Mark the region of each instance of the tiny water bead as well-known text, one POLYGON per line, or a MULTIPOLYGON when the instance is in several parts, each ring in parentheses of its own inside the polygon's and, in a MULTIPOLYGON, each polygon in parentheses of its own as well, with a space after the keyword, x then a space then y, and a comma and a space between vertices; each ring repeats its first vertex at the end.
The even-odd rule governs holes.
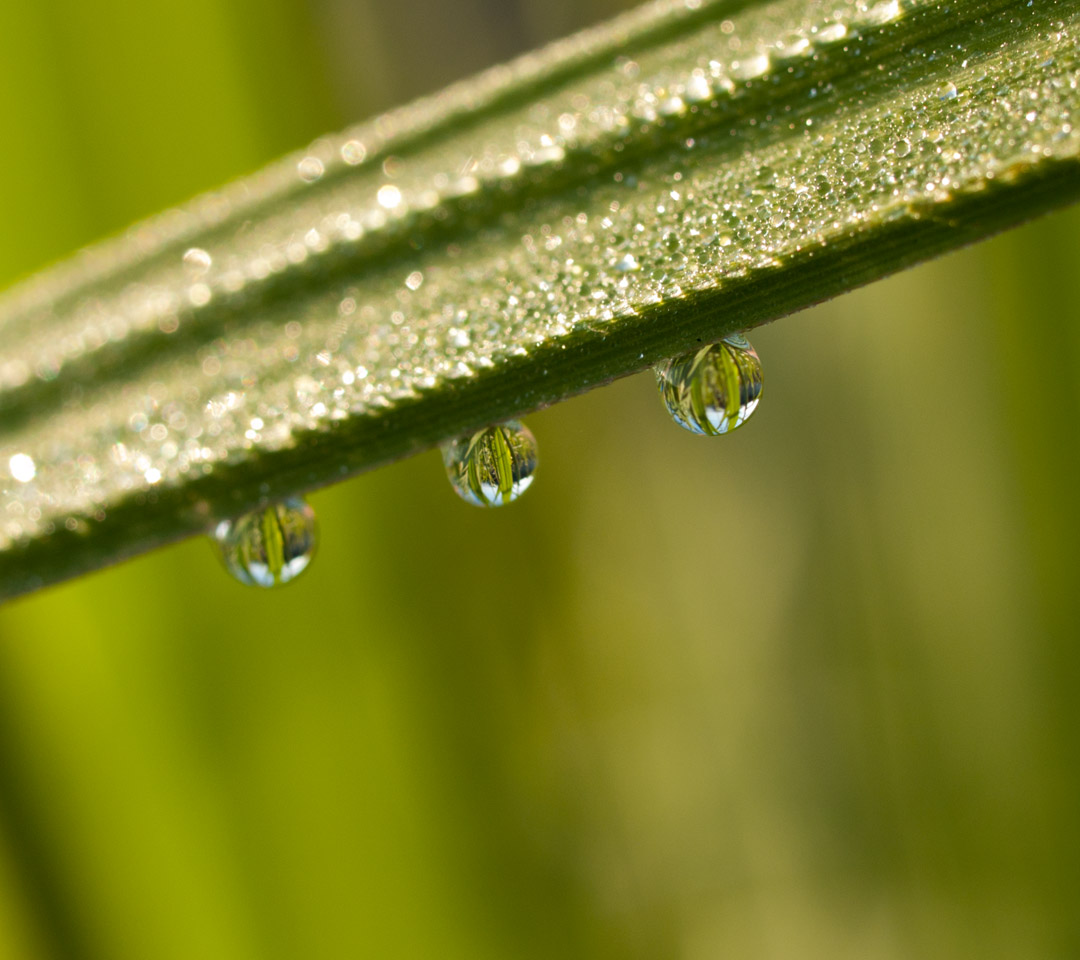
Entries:
POLYGON ((442 446, 443 461, 453 489, 465 502, 482 507, 494 507, 510 503, 522 495, 532 483, 537 466, 537 445, 533 434, 518 421, 510 421, 485 428, 469 436, 450 441, 442 446))
POLYGON ((14 479, 20 483, 28 483, 36 477, 36 465, 34 461, 28 454, 22 453, 16 453, 10 457, 8 464, 11 475, 14 479))
POLYGON ((664 362, 655 367, 659 391, 669 413, 678 425, 695 434, 710 436, 724 434, 741 426, 753 413, 759 402, 763 387, 762 367, 756 352, 742 335, 734 335, 718 342, 664 362))
POLYGON ((186 272, 192 277, 202 277, 207 273, 212 265, 212 257, 207 251, 201 248, 191 247, 183 254, 182 261, 186 272))
POLYGON ((221 521, 215 529, 213 536, 227 570, 241 583, 267 588, 290 582, 307 568, 316 549, 316 528, 314 510, 303 498, 291 497, 282 501, 259 508, 235 519, 221 521))
POLYGON ((297 163, 297 171, 301 179, 308 183, 313 183, 321 178, 325 170, 323 162, 317 157, 313 156, 306 156, 297 163))

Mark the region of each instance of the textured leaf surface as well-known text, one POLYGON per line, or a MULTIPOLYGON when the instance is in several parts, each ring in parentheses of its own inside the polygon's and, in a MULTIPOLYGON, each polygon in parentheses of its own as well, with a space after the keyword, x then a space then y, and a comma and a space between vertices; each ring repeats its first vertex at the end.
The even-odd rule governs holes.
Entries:
POLYGON ((1080 2, 836 3, 789 1, 749 7, 723 3, 657 3, 339 136, 56 267, 0 298, 0 595, 18 593, 207 528, 216 518, 404 456, 445 439, 580 392, 702 342, 766 321, 1076 198, 1080 188, 1080 138, 1071 120, 1078 99, 1080 2))

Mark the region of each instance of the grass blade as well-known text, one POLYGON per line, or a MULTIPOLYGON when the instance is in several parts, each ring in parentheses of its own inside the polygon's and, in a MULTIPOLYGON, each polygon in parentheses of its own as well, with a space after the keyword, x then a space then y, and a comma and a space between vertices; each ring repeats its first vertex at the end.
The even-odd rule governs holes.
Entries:
POLYGON ((19 593, 207 528, 217 518, 408 455, 451 437, 573 395, 701 343, 775 318, 1075 199, 1080 191, 1080 137, 1071 124, 1078 98, 1080 4, 967 1, 945 7, 922 0, 837 4, 795 0, 748 6, 703 2, 654 4, 289 157, 262 173, 145 224, 31 280, 0 299, 0 596, 19 593))

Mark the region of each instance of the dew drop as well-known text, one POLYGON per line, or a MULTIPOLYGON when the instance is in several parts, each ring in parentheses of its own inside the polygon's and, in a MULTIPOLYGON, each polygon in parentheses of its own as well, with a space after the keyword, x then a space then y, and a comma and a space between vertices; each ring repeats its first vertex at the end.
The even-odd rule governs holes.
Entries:
POLYGON ((307 568, 315 551, 316 543, 315 512, 303 498, 291 497, 282 501, 262 507, 240 517, 220 522, 215 529, 213 536, 223 561, 230 574, 243 584, 267 588, 290 582, 307 568))
POLYGON ((686 104, 682 97, 676 96, 672 96, 661 101, 656 111, 662 116, 676 116, 684 112, 686 108, 686 104))
POLYGON ((744 424, 758 406, 763 386, 762 367, 755 351, 743 336, 736 334, 719 342, 658 364, 655 368, 659 391, 669 413, 678 425, 695 434, 713 436, 729 432, 744 424))
POLYGON ((734 61, 731 65, 731 71, 734 76, 740 79, 751 80, 761 76, 770 69, 770 61, 768 55, 763 52, 739 61, 734 61))
POLYGON ((695 73, 688 80, 685 87, 684 99, 691 103, 699 103, 710 99, 713 94, 712 88, 710 84, 703 74, 695 73))
POLYGON ((402 198, 401 190, 391 184, 385 184, 378 189, 377 194, 377 201, 379 205, 386 209, 392 209, 400 205, 402 198))
POLYGON ((843 39, 847 34, 847 28, 843 23, 835 22, 827 25, 819 29, 816 34, 817 39, 821 42, 828 43, 836 42, 843 39))
POLYGON ((509 421, 502 424, 485 428, 468 437, 460 438, 442 445, 443 461, 453 489, 465 501, 476 506, 489 507, 500 506, 515 500, 532 484, 537 466, 537 446, 533 434, 518 421, 509 421))
POLYGON ((941 100, 951 100, 956 98, 958 92, 955 84, 950 81, 945 81, 938 85, 936 89, 937 96, 941 100))
POLYGON ((189 249, 183 254, 182 261, 186 272, 192 277, 201 277, 208 272, 212 264, 211 255, 204 249, 194 247, 189 249))
POLYGON ((297 170, 298 174, 303 181, 310 183, 317 181, 322 177, 325 169, 323 163, 318 157, 312 156, 307 156, 300 160, 297 166, 297 170))
POLYGON ((8 462, 9 470, 13 478, 18 482, 23 483, 27 483, 33 480, 36 476, 36 465, 32 457, 25 453, 16 453, 10 457, 8 462))
POLYGON ((881 0, 866 11, 861 19, 864 24, 874 26, 883 25, 899 18, 903 14, 898 0, 881 0))
POLYGON ((347 164, 354 165, 361 163, 365 159, 367 151, 365 145, 360 141, 355 139, 351 139, 341 146, 341 154, 343 159, 347 164))

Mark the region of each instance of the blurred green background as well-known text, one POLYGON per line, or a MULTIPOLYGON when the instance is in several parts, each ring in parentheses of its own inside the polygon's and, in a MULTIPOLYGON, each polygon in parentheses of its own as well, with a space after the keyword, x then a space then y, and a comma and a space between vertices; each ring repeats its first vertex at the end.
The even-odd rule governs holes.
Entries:
MULTIPOLYGON (((501 512, 470 509, 453 496, 434 452, 316 494, 322 551, 301 581, 268 594, 232 583, 203 542, 192 541, 0 608, 0 957, 25 958, 688 958, 1074 957, 1079 955, 1080 461, 1080 216, 1072 210, 755 332, 766 373, 766 400, 748 428, 715 442, 683 433, 665 418, 650 377, 633 378, 528 418, 542 446, 540 478, 521 503, 501 512)), ((314 137, 615 12, 617 0, 187 0, 179 5, 129 0, 2 0, 0 38, 0 286, 130 222, 250 170, 314 137)))

